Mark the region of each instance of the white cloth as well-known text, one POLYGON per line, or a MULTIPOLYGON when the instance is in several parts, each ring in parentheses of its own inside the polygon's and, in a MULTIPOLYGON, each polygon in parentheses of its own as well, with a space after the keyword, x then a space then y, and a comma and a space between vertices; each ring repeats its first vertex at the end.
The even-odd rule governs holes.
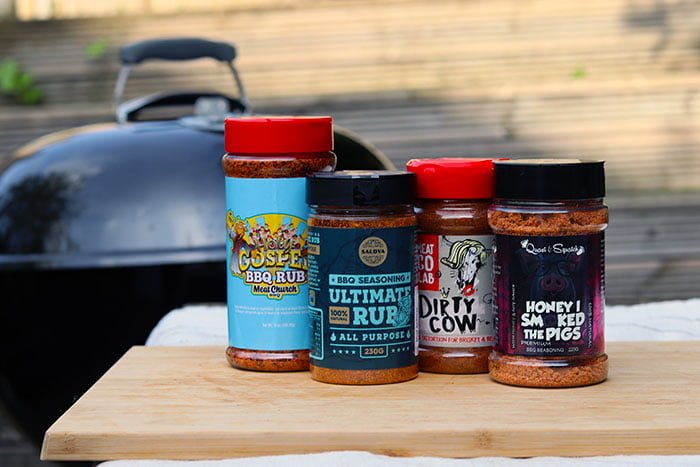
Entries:
POLYGON ((113 461, 104 463, 99 467, 330 467, 498 467, 533 467, 537 466, 550 467, 613 466, 617 467, 630 466, 699 466, 700 456, 619 456, 576 458, 546 457, 523 459, 496 458, 452 459, 425 457, 404 458, 383 456, 364 452, 353 452, 347 451, 300 455, 268 456, 252 458, 229 459, 213 461, 171 461, 153 460, 113 461))
POLYGON ((163 317, 150 334, 146 342, 146 346, 186 346, 227 345, 227 313, 225 305, 191 305, 171 311, 163 317))
MULTIPOLYGON (((163 461, 155 460, 115 461, 103 463, 101 467, 322 467, 330 466, 337 467, 460 467, 531 466, 584 467, 601 465, 610 466, 700 466, 700 456, 618 456, 573 458, 541 457, 525 459, 492 458, 454 459, 421 457, 405 458, 389 457, 363 452, 331 452, 319 454, 272 456, 211 461, 163 461)), ((671 301, 629 306, 611 306, 606 309, 606 341, 636 341, 640 340, 659 341, 688 340, 700 339, 700 298, 686 301, 671 301)), ((146 346, 174 346, 227 345, 227 326, 226 307, 222 305, 194 305, 174 310, 162 318, 149 337, 146 346)))
MULTIPOLYGON (((647 340, 664 341, 700 339, 700 299, 660 302, 629 306, 610 306, 606 308, 606 341, 632 341, 647 340)), ((174 310, 163 317, 153 330, 145 344, 149 346, 182 346, 227 345, 227 318, 225 305, 193 305, 174 310)))

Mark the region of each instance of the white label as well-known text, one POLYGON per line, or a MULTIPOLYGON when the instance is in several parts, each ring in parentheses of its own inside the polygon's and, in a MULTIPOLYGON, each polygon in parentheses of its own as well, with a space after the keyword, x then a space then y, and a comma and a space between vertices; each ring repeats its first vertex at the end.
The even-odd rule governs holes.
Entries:
POLYGON ((427 234, 419 234, 417 247, 418 261, 419 296, 417 305, 420 325, 420 345, 435 347, 480 347, 493 346, 495 342, 495 329, 492 302, 493 235, 447 236, 427 234))

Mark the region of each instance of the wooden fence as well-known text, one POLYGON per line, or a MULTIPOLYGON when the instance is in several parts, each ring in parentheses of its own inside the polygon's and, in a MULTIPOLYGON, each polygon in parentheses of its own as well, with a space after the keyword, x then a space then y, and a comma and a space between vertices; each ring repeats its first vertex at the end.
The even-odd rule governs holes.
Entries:
MULTIPOLYGON (((478 156, 573 157, 607 159, 613 219, 609 237, 609 298, 616 303, 696 295, 700 267, 700 156, 700 1, 590 0, 582 3, 551 0, 513 1, 396 0, 391 2, 246 0, 233 6, 226 2, 210 3, 218 12, 137 16, 124 15, 95 19, 13 22, 0 24, 0 57, 13 57, 36 76, 47 97, 42 107, 25 107, 0 100, 0 154, 49 131, 111 118, 111 94, 117 70, 116 52, 119 45, 149 37, 202 36, 234 42, 240 51, 238 62, 255 111, 272 113, 333 114, 337 122, 365 136, 400 166, 410 157, 435 155, 478 156), (107 45, 102 57, 88 58, 85 48, 97 41, 107 45)), ((174 88, 232 89, 224 68, 209 61, 176 64, 152 63, 134 73, 129 93, 136 95, 174 88)), ((154 7, 158 2, 130 2, 154 7)))

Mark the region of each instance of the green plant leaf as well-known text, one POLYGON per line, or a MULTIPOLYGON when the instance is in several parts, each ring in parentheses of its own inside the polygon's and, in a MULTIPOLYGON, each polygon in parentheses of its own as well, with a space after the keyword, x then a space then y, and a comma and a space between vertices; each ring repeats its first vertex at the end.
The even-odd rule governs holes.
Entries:
POLYGON ((12 97, 19 103, 31 105, 36 104, 43 100, 44 94, 35 84, 35 78, 32 73, 24 71, 17 61, 11 58, 6 58, 0 62, 0 93, 12 97))
POLYGON ((31 74, 24 72, 17 74, 14 86, 17 93, 20 93, 33 87, 34 82, 34 78, 31 74))
POLYGON ((40 89, 33 87, 17 94, 16 97, 22 104, 32 105, 40 103, 43 99, 44 95, 40 89))
POLYGON ((585 67, 577 67, 572 71, 571 76, 572 78, 576 80, 581 79, 586 77, 587 73, 585 67))
POLYGON ((87 45, 84 52, 87 58, 94 60, 101 58, 107 51, 109 47, 110 43, 109 38, 101 38, 87 45))
POLYGON ((8 58, 0 62, 0 92, 7 93, 11 93, 14 88, 19 72, 19 65, 15 60, 8 58))

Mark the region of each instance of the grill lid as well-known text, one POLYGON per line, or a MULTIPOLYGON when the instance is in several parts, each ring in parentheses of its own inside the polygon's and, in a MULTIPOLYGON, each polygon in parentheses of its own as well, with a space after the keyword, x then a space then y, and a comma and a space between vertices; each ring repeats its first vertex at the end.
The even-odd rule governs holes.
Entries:
MULTIPOLYGON (((192 117, 177 121, 142 122, 122 125, 110 124, 91 125, 48 135, 20 149, 12 163, 0 172, 0 269, 34 268, 39 269, 133 266, 219 261, 225 261, 224 175, 221 166, 223 151, 223 123, 194 125, 192 117)), ((391 162, 376 149, 353 133, 336 126, 334 138, 339 169, 379 169, 392 168, 391 162)))
POLYGON ((223 260, 223 242, 224 182, 220 164, 222 149, 222 134, 197 130, 181 125, 175 120, 122 125, 94 125, 52 134, 19 150, 18 156, 0 175, 0 268, 15 267, 49 268, 136 265, 223 260))

